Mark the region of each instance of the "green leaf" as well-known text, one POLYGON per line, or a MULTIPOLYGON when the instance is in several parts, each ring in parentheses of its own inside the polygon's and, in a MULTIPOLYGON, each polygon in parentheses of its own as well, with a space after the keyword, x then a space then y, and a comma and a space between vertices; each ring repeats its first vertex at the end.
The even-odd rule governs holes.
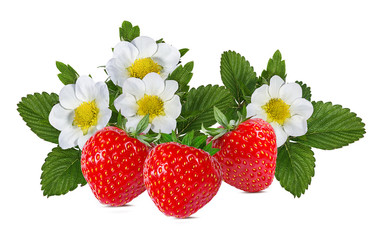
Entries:
POLYGON ((238 112, 237 111, 238 117, 238 121, 241 122, 245 121, 245 120, 247 117, 247 110, 246 105, 243 105, 241 110, 238 112))
POLYGON ((247 60, 242 56, 240 54, 233 51, 227 51, 222 54, 221 59, 220 68, 220 72, 223 84, 228 88, 235 99, 239 104, 244 101, 246 96, 250 96, 256 88, 257 77, 255 72, 253 68, 247 60))
POLYGON ((184 66, 180 65, 169 75, 167 79, 177 81, 179 86, 177 92, 175 93, 182 93, 184 96, 184 93, 188 92, 189 88, 188 84, 192 78, 193 74, 192 71, 194 66, 194 62, 193 61, 186 63, 184 66))
POLYGON ((275 75, 277 75, 281 77, 284 81, 286 78, 286 71, 285 62, 286 61, 282 60, 282 56, 279 50, 277 50, 274 54, 272 58, 268 61, 267 69, 262 71, 260 81, 259 79, 259 84, 262 84, 264 81, 269 83, 271 77, 275 75))
POLYGON ((161 133, 160 143, 172 142, 173 141, 173 137, 169 134, 161 133))
POLYGON ((178 136, 177 136, 175 131, 173 130, 171 134, 172 140, 174 142, 180 143, 179 142, 178 136))
POLYGON ((81 171, 81 163, 80 165, 81 152, 80 150, 70 149, 64 150, 59 147, 55 147, 48 155, 42 167, 41 184, 44 196, 62 195, 67 193, 72 190, 76 189, 79 184, 83 186, 87 183, 84 178, 81 171))
POLYGON ((196 148, 201 148, 205 145, 206 145, 207 136, 205 135, 201 135, 196 137, 195 137, 192 142, 191 145, 192 146, 196 148))
POLYGON ((165 40, 164 42, 163 38, 159 39, 155 42, 158 44, 159 43, 165 43, 165 40))
POLYGON ((122 93, 122 88, 116 85, 110 80, 106 82, 109 92, 109 107, 112 111, 112 115, 110 121, 110 123, 116 123, 117 121, 118 116, 118 112, 115 107, 114 104, 115 99, 122 93))
POLYGON ((192 130, 201 130, 202 122, 206 128, 216 123, 214 116, 213 107, 215 106, 223 112, 226 112, 233 102, 233 100, 230 93, 225 87, 216 85, 208 85, 206 86, 201 86, 197 88, 192 88, 186 95, 186 102, 182 106, 182 110, 181 115, 178 119, 178 123, 177 127, 180 134, 188 132, 192 130))
POLYGON ((131 41, 137 37, 140 36, 140 30, 138 26, 134 26, 128 21, 123 21, 122 25, 119 29, 120 39, 122 41, 131 41))
POLYGON ((139 122, 137 126, 135 131, 135 135, 138 135, 144 131, 148 127, 149 123, 149 114, 148 114, 142 118, 139 122))
POLYGON ((296 83, 297 83, 301 86, 302 90, 302 98, 307 99, 309 101, 311 101, 311 90, 309 86, 301 81, 296 81, 296 83))
POLYGON ((222 126, 225 128, 227 128, 229 124, 229 121, 228 121, 226 116, 216 107, 214 105, 214 117, 217 122, 222 126))
POLYGON ((364 136, 365 132, 365 125, 359 117, 348 109, 344 108, 340 105, 334 105, 330 102, 325 103, 321 101, 316 102, 312 102, 314 109, 313 115, 308 120, 308 132, 303 136, 295 138, 293 140, 312 147, 326 150, 330 150, 343 147, 358 140, 364 136))
POLYGON ((311 180, 314 175, 315 161, 314 154, 310 147, 298 143, 286 142, 283 146, 278 149, 278 154, 277 159, 275 176, 280 183, 282 187, 294 195, 294 197, 299 197, 304 194, 311 182, 311 180))
POLYGON ((116 125, 120 128, 124 129, 122 128, 124 128, 123 125, 124 127, 123 122, 123 117, 120 110, 119 111, 117 117, 116 125))
POLYGON ((57 61, 56 64, 57 69, 61 72, 57 75, 61 82, 65 85, 70 84, 74 84, 78 78, 79 76, 77 72, 69 65, 67 65, 61 62, 57 61))
POLYGON ((180 53, 180 57, 182 57, 190 50, 188 48, 184 48, 179 50, 180 53))
POLYGON ((181 144, 188 145, 186 146, 191 146, 191 145, 193 141, 194 135, 194 131, 191 131, 187 133, 183 138, 181 144))
POLYGON ((146 133, 148 134, 144 134, 135 136, 133 136, 143 143, 148 146, 152 148, 152 147, 151 143, 158 142, 161 138, 161 134, 159 133, 146 133))
POLYGON ((210 143, 206 145, 202 150, 206 151, 207 152, 212 156, 219 151, 221 150, 217 148, 213 148, 212 146, 212 142, 208 142, 210 143))
POLYGON ((59 98, 57 94, 53 93, 49 94, 45 92, 41 93, 43 94, 36 93, 32 95, 28 95, 22 98, 20 102, 17 105, 17 110, 22 118, 26 123, 29 128, 39 137, 44 140, 54 143, 58 144, 58 139, 60 132, 51 125, 48 120, 50 112, 53 106, 59 102, 59 98))
POLYGON ((213 137, 211 140, 212 141, 219 138, 228 132, 229 130, 220 127, 216 128, 205 128, 202 123, 201 132, 206 135, 213 137))
POLYGON ((134 26, 129 33, 128 38, 129 41, 131 41, 137 37, 141 36, 140 35, 140 30, 139 26, 134 26))

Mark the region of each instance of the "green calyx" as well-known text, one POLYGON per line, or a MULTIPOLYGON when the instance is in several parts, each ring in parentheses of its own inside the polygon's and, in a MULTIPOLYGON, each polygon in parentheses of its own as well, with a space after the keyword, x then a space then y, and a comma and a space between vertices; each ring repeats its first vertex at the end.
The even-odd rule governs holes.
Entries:
POLYGON ((202 123, 201 131, 205 134, 213 137, 212 140, 215 140, 221 137, 228 132, 236 128, 241 123, 246 120, 246 109, 245 105, 242 109, 242 112, 237 112, 238 118, 237 120, 228 120, 228 119, 225 114, 218 109, 218 108, 214 106, 214 116, 217 123, 221 125, 222 128, 205 128, 203 124, 202 123))
POLYGON ((213 148, 212 146, 212 142, 211 142, 207 144, 207 136, 200 133, 196 134, 195 131, 191 131, 186 134, 182 137, 177 135, 175 131, 174 130, 171 134, 167 134, 163 133, 160 134, 161 136, 158 142, 161 143, 174 142, 178 143, 203 150, 207 152, 212 156, 220 150, 221 149, 213 148))
POLYGON ((160 139, 161 135, 160 133, 153 133, 153 132, 145 134, 141 134, 148 128, 149 124, 149 116, 148 114, 141 119, 135 129, 133 128, 127 129, 126 127, 127 119, 123 117, 120 111, 119 112, 117 118, 117 123, 113 125, 115 126, 122 129, 127 132, 128 135, 132 137, 137 139, 149 147, 151 143, 157 142, 160 139))

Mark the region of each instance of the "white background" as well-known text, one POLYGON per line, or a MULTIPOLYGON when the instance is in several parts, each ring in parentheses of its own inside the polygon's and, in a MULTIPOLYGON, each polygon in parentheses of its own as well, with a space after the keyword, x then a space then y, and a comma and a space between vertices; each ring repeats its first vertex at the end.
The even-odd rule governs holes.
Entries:
POLYGON ((119 239, 182 239, 222 239, 384 239, 384 177, 385 161, 383 147, 384 124, 385 14, 381 1, 321 1, 317 4, 310 1, 138 1, 3 1, 0 6, 1 114, 0 216, 2 221, 0 239, 119 239), (364 139, 342 149, 331 151, 315 150, 316 173, 308 190, 299 200, 284 190, 275 179, 270 188, 260 193, 248 194, 224 184, 211 202, 190 218, 182 220, 164 216, 155 206, 145 192, 125 207, 113 208, 100 205, 86 185, 64 196, 45 198, 40 190, 41 167, 47 154, 54 146, 40 139, 32 133, 18 115, 16 105, 22 96, 36 92, 59 92, 62 86, 57 77, 56 60, 71 64, 81 74, 90 74, 98 81, 105 81, 105 73, 98 66, 105 64, 111 56, 111 49, 119 40, 118 29, 124 19, 141 26, 141 34, 164 40, 178 48, 191 48, 190 52, 183 58, 183 62, 195 60, 194 76, 191 85, 220 84, 219 64, 221 53, 226 50, 234 50, 245 56, 259 74, 275 51, 280 48, 287 65, 287 81, 302 80, 312 87, 313 100, 331 101, 349 108, 363 118, 367 132, 364 139))

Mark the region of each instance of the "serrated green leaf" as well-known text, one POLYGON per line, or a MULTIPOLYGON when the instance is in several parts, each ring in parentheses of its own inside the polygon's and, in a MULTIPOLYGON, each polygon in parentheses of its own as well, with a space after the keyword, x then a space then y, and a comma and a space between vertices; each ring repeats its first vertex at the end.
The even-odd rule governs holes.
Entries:
POLYGON ((304 194, 311 182, 311 180, 314 175, 315 161, 314 154, 310 147, 298 143, 286 142, 283 146, 278 149, 278 154, 277 159, 275 176, 280 183, 282 187, 288 191, 296 197, 300 197, 303 193, 304 194))
POLYGON ((140 35, 140 28, 137 26, 136 26, 132 27, 132 28, 128 35, 128 40, 131 41, 137 37, 141 36, 140 35))
POLYGON ((225 87, 216 85, 208 85, 206 86, 201 86, 197 88, 192 88, 186 95, 186 102, 182 106, 182 110, 180 118, 178 120, 178 124, 177 126, 180 134, 186 133, 192 130, 201 130, 202 122, 206 128, 216 123, 214 116, 213 107, 215 106, 223 112, 226 112, 233 102, 233 98, 232 98, 230 93, 225 87))
POLYGON ((49 94, 45 92, 41 93, 43 94, 36 93, 32 95, 28 95, 22 98, 20 102, 17 105, 17 110, 22 118, 26 123, 29 128, 39 137, 43 140, 58 144, 58 139, 60 132, 51 125, 48 120, 50 112, 53 106, 59 102, 59 98, 57 94, 53 93, 49 94))
POLYGON ((82 174, 81 169, 80 161, 81 155, 81 151, 73 149, 64 150, 59 147, 55 147, 48 155, 42 167, 41 184, 44 196, 62 195, 67 193, 75 189, 80 185, 83 186, 87 183, 82 174))
POLYGON ((293 140, 312 147, 326 150, 330 150, 343 147, 356 141, 363 137, 365 133, 365 125, 359 117, 348 109, 344 108, 340 105, 334 105, 330 102, 325 103, 321 101, 316 102, 312 102, 314 109, 313 115, 308 120, 308 132, 303 136, 295 138, 293 140))
POLYGON ((121 40, 123 41, 123 40, 128 38, 128 33, 132 28, 132 24, 128 21, 124 21, 123 20, 122 25, 119 29, 120 37, 121 40))
POLYGON ((179 50, 180 53, 180 57, 182 57, 190 50, 188 48, 184 48, 179 50))
MULTIPOLYGON (((192 71, 194 66, 194 62, 193 61, 186 63, 184 66, 180 65, 169 75, 167 79, 172 80, 174 80, 178 82, 178 89, 176 93, 185 93, 189 90, 189 86, 188 85, 193 75, 192 71)), ((181 99, 183 100, 182 96, 181 99)))
POLYGON ((271 76, 277 75, 281 77, 284 81, 286 78, 286 69, 285 62, 286 61, 282 60, 282 56, 279 50, 278 49, 270 60, 269 58, 268 64, 266 70, 263 70, 261 74, 261 79, 260 77, 259 84, 261 84, 267 81, 269 84, 271 76))
POLYGON ((311 90, 309 86, 301 81, 296 81, 296 83, 297 83, 301 86, 302 90, 302 98, 307 99, 305 100, 311 101, 311 90))
POLYGON ((221 57, 220 70, 221 78, 223 83, 230 91, 234 98, 239 104, 244 101, 246 96, 250 96, 256 88, 257 77, 255 72, 253 68, 247 60, 242 56, 240 54, 233 51, 228 51, 223 53, 221 57))
POLYGON ((119 29, 120 39, 122 41, 131 41, 137 37, 140 36, 140 30, 138 26, 134 26, 128 21, 123 21, 122 25, 119 29))
POLYGON ((79 76, 77 72, 69 65, 67 65, 61 62, 57 61, 56 64, 57 69, 61 72, 57 75, 60 80, 64 85, 71 84, 75 84, 75 83, 79 76))

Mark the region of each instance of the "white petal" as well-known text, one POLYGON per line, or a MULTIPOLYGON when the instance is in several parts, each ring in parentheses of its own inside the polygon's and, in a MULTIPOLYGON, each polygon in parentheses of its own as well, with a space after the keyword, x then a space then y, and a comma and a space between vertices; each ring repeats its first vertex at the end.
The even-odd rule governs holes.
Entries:
POLYGON ((129 78, 125 80, 123 84, 123 93, 127 93, 132 95, 136 98, 136 102, 137 101, 142 98, 143 98, 145 91, 146 87, 144 83, 141 79, 135 78, 129 78))
POLYGON ((94 135, 97 130, 94 126, 92 129, 90 128, 87 134, 82 136, 78 139, 77 144, 81 150, 84 146, 87 141, 90 137, 94 135))
POLYGON ((120 110, 122 115, 126 117, 126 118, 135 115, 138 109, 138 105, 137 105, 135 97, 133 95, 125 93, 124 93, 119 96, 119 97, 115 99, 114 104, 115 108, 119 111, 120 110))
POLYGON ((138 57, 139 52, 137 48, 131 43, 130 42, 122 41, 123 42, 119 42, 114 48, 113 55, 113 57, 118 59, 127 67, 133 64, 134 62, 138 57))
POLYGON ((59 95, 59 100, 61 105, 66 109, 74 109, 78 107, 82 102, 76 97, 75 90, 75 84, 69 84, 65 86, 64 86, 60 92, 59 95))
POLYGON ((155 117, 152 122, 151 129, 156 133, 162 132, 163 133, 171 133, 176 127, 176 120, 177 119, 166 116, 157 116, 159 117, 155 117))
POLYGON ((145 58, 153 56, 154 54, 157 50, 157 46, 156 41, 149 37, 144 36, 140 36, 131 41, 131 42, 139 51, 137 58, 145 58))
POLYGON ((248 104, 246 108, 247 114, 247 118, 251 117, 256 118, 260 118, 266 121, 267 117, 267 115, 265 111, 261 108, 261 106, 251 103, 249 104, 248 104))
POLYGON ((269 88, 269 93, 271 98, 279 98, 279 91, 281 87, 284 83, 284 80, 280 77, 277 75, 276 75, 272 77, 271 76, 269 88))
POLYGON ((80 128, 75 126, 71 126, 61 131, 61 132, 59 136, 59 145, 62 149, 66 149, 74 147, 77 145, 78 140, 83 134, 80 128))
POLYGON ((164 91, 165 85, 165 81, 161 78, 159 74, 155 73, 148 73, 143 79, 143 81, 145 84, 146 89, 145 92, 148 95, 154 95, 158 96, 164 91))
POLYGON ((157 52, 153 55, 152 59, 163 67, 170 68, 177 65, 180 59, 180 54, 179 50, 172 46, 165 43, 159 43, 158 46, 157 52))
POLYGON ((307 100, 303 98, 299 98, 295 100, 294 100, 290 107, 290 111, 291 115, 298 115, 302 116, 305 120, 309 119, 313 113, 313 106, 310 101, 307 100))
POLYGON ((307 131, 307 123, 305 119, 301 116, 299 115, 295 115, 290 118, 286 120, 283 126, 284 129, 286 133, 290 136, 295 136, 295 137, 304 135, 307 131))
POLYGON ((164 109, 166 116, 170 117, 175 119, 180 115, 182 106, 181 105, 179 96, 175 95, 168 101, 164 102, 164 109))
POLYGON ((261 106, 265 105, 270 99, 269 92, 268 94, 269 86, 266 84, 263 85, 255 90, 252 95, 251 98, 251 102, 256 105, 261 106))
POLYGON ((165 82, 165 86, 164 90, 159 96, 163 101, 167 101, 171 99, 174 95, 178 88, 179 87, 177 82, 173 80, 166 80, 165 82))
POLYGON ((127 116, 127 121, 126 126, 127 130, 135 130, 139 122, 143 117, 144 116, 134 115, 136 116, 128 117, 127 116))
MULTIPOLYGON (((173 65, 171 66, 163 66, 159 74, 160 74, 160 76, 164 79, 166 79, 169 75, 171 73, 176 69, 178 65, 173 65)), ((159 62, 158 64, 160 64, 159 62)))
POLYGON ((74 111, 72 110, 65 109, 59 104, 57 104, 53 106, 49 115, 49 121, 52 126, 61 131, 70 126, 72 126, 72 123, 74 119, 74 111))
POLYGON ((106 70, 111 79, 116 85, 121 86, 123 85, 124 80, 126 80, 129 76, 128 69, 127 71, 128 65, 127 67, 119 60, 115 58, 111 58, 113 59, 109 60, 106 66, 106 70))
POLYGON ((101 109, 99 112, 98 121, 96 126, 97 130, 99 130, 105 127, 109 121, 111 117, 112 113, 112 111, 110 109, 106 108, 105 109, 101 109))
POLYGON ((287 134, 284 130, 282 126, 275 122, 272 122, 270 123, 273 128, 275 132, 276 137, 277 147, 279 147, 285 143, 287 139, 288 135, 287 134))
POLYGON ((271 77, 270 82, 269 89, 269 93, 271 98, 279 98, 279 90, 284 83, 285 83, 281 77, 277 75, 275 75, 271 77))
POLYGON ((80 76, 77 80, 75 85, 75 89, 76 97, 83 102, 87 102, 92 101, 96 98, 97 90, 95 86, 95 82, 88 76, 80 76))
POLYGON ((96 95, 95 100, 98 108, 108 108, 109 106, 109 93, 107 85, 103 82, 97 82, 95 85, 96 91, 96 95))
POLYGON ((295 83, 286 83, 288 84, 284 84, 280 89, 279 94, 281 99, 285 101, 285 103, 291 105, 293 102, 295 100, 302 97, 302 89, 299 84, 295 83))

